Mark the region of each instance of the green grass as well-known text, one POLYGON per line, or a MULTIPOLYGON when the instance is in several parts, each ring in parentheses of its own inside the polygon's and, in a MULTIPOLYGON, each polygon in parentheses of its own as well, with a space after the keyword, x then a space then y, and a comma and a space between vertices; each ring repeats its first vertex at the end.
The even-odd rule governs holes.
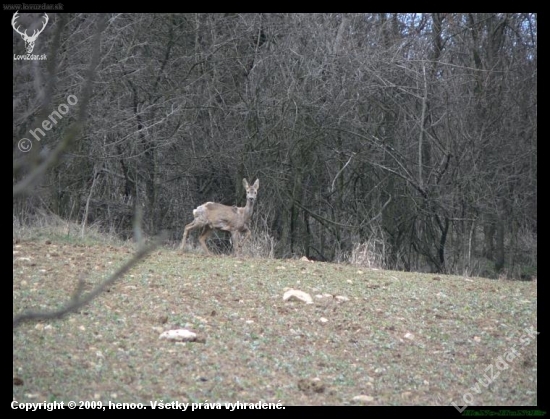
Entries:
MULTIPOLYGON (((521 345, 519 338, 527 326, 537 329, 537 291, 535 282, 513 282, 442 275, 435 281, 433 275, 361 269, 352 266, 294 260, 241 259, 225 256, 209 257, 160 248, 89 305, 60 320, 38 323, 25 323, 13 331, 13 399, 22 402, 89 400, 148 403, 154 400, 189 402, 281 402, 287 405, 352 404, 354 395, 372 395, 372 405, 463 405, 463 394, 472 393, 476 405, 537 405, 537 342, 521 345), (488 386, 477 393, 471 389, 493 364, 514 345, 521 355, 488 386), (177 343, 157 339, 162 331, 183 327, 196 331, 202 342, 177 343), (286 302, 281 299, 287 287, 309 292, 315 303, 286 302), (314 297, 324 293, 347 296, 349 301, 314 297)), ((92 240, 71 242, 57 237, 35 238, 14 244, 13 285, 13 315, 28 309, 56 308, 70 297, 81 274, 86 278, 86 290, 107 277, 132 254, 132 247, 92 240)))

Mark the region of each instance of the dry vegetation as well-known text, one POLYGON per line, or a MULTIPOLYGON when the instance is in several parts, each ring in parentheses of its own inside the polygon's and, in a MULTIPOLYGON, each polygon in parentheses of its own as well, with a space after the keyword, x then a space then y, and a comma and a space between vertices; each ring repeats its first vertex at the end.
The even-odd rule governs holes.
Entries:
MULTIPOLYGON (((89 400, 148 403, 155 400, 187 402, 281 402, 287 405, 331 405, 354 404, 353 397, 364 394, 363 403, 375 405, 447 405, 453 401, 462 406, 464 393, 472 393, 476 405, 537 405, 537 343, 522 344, 520 340, 526 328, 536 329, 537 282, 516 282, 363 269, 343 264, 313 263, 299 260, 241 259, 224 256, 206 257, 199 254, 182 255, 172 249, 160 248, 83 310, 56 321, 24 323, 13 331, 13 399, 22 402, 89 400), (489 367, 514 346, 520 355, 493 379, 488 388, 479 383, 489 367), (158 339, 161 331, 185 327, 198 333, 198 342, 176 343, 158 339), (315 304, 282 301, 282 295, 289 286, 312 294, 315 304), (349 297, 349 301, 314 297, 323 294, 349 297), (472 389, 478 382, 479 394, 472 389)), ((71 296, 80 275, 86 278, 85 290, 107 277, 134 252, 129 244, 36 237, 17 240, 13 246, 13 314, 30 309, 57 308, 71 296)))

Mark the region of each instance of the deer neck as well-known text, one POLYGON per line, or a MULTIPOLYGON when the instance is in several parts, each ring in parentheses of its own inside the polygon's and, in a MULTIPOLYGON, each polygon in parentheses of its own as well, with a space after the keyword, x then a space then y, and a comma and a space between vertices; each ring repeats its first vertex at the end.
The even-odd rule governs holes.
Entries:
POLYGON ((247 201, 246 206, 242 208, 242 212, 243 220, 244 224, 245 222, 246 224, 251 217, 253 210, 254 205, 254 201, 252 200, 247 199, 247 201))

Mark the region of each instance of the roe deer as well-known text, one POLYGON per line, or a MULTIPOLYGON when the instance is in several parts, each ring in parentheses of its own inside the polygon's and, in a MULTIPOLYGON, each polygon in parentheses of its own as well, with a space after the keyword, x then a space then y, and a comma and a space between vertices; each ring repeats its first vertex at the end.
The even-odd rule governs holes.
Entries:
POLYGON ((233 253, 236 254, 242 249, 242 245, 248 240, 251 234, 249 227, 249 221, 251 217, 259 186, 259 178, 251 187, 245 178, 243 181, 243 185, 246 191, 247 202, 245 207, 228 206, 212 202, 208 202, 196 208, 193 212, 194 220, 185 226, 183 237, 180 248, 183 252, 189 231, 199 228, 203 228, 199 237, 199 242, 207 254, 212 254, 206 245, 206 241, 214 229, 231 232, 233 248, 233 253), (238 238, 240 232, 246 236, 240 242, 238 238))

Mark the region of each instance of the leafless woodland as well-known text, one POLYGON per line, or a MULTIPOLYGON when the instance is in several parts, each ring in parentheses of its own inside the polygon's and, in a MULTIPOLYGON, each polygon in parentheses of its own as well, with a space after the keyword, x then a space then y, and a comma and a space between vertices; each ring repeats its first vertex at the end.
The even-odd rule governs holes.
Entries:
MULTIPOLYGON (((261 178, 262 185, 250 223, 252 235, 249 245, 261 248, 268 238, 274 244, 275 257, 302 257, 326 261, 345 261, 390 269, 530 279, 536 275, 537 245, 537 15, 532 13, 436 14, 90 14, 49 12, 47 21, 41 13, 20 13, 16 22, 20 31, 47 23, 35 41, 33 54, 46 54, 45 60, 14 59, 27 51, 20 34, 13 30, 13 99, 14 225, 28 225, 47 213, 85 225, 94 225, 126 239, 133 235, 133 217, 138 208, 145 236, 165 231, 174 247, 180 243, 185 225, 191 222, 193 209, 206 202, 243 206, 246 197, 241 180, 261 178), (29 139, 33 146, 27 153, 20 150, 21 139, 29 139), (72 106, 69 97, 78 98, 72 106)), ((225 251, 221 234, 217 250, 225 251)))

